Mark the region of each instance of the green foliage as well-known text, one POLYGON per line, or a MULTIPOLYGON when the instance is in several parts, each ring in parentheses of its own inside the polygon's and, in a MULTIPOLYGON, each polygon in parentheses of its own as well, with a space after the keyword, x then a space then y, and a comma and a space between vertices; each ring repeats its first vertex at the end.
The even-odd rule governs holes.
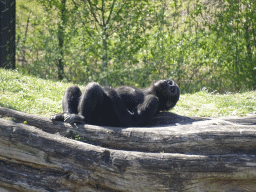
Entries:
POLYGON ((256 14, 255 16, 256 5, 250 1, 240 1, 236 0, 234 1, 226 0, 224 4, 219 4, 219 10, 216 19, 218 23, 213 23, 210 27, 211 31, 216 37, 216 45, 215 51, 219 51, 214 55, 217 55, 218 68, 222 69, 224 73, 219 77, 228 80, 225 86, 230 86, 234 90, 239 90, 246 86, 247 87, 255 88, 256 82, 256 72, 254 69, 256 61, 255 53, 256 49, 255 43, 256 43, 255 39, 256 33, 255 34, 254 29, 256 14))
POLYGON ((177 0, 173 1, 167 0, 155 1, 139 0, 141 1, 107 0, 100 1, 94 0, 83 1, 77 0, 55 0, 51 1, 39 0, 18 0, 17 5, 17 62, 18 70, 26 74, 34 75, 41 78, 66 81, 86 84, 91 81, 96 81, 103 85, 118 86, 125 84, 140 87, 148 86, 152 80, 167 78, 173 78, 179 85, 183 92, 191 92, 200 91, 204 86, 222 93, 229 91, 241 91, 255 89, 256 83, 256 49, 256 33, 255 29, 256 21, 256 4, 249 0, 219 0, 215 1, 189 0, 177 0))

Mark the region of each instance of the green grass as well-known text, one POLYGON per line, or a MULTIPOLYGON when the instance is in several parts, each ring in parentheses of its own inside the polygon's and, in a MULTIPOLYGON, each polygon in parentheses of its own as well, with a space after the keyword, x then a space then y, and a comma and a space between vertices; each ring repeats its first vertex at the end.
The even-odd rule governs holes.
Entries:
POLYGON ((0 106, 3 107, 9 108, 28 113, 33 114, 48 116, 61 111, 61 102, 64 92, 67 87, 71 85, 67 83, 48 81, 50 80, 44 80, 33 77, 23 75, 15 71, 9 71, 0 69, 0 106))
MULTIPOLYGON (((0 106, 13 109, 31 114, 40 115, 48 117, 53 114, 61 112, 62 110, 61 102, 65 89, 71 85, 70 83, 56 82, 23 75, 16 71, 8 71, 0 68, 0 106)), ((251 91, 240 93, 229 93, 225 94, 211 93, 206 90, 191 94, 185 94, 181 95, 180 100, 172 112, 176 113, 180 115, 191 116, 214 117, 241 116, 247 115, 256 112, 256 91, 251 91)))
POLYGON ((202 91, 192 94, 187 94, 181 95, 181 98, 177 106, 175 107, 174 112, 180 114, 187 116, 215 117, 239 116, 243 116, 254 113, 256 112, 256 91, 251 91, 240 93, 228 93, 226 94, 210 93, 206 91, 202 91))

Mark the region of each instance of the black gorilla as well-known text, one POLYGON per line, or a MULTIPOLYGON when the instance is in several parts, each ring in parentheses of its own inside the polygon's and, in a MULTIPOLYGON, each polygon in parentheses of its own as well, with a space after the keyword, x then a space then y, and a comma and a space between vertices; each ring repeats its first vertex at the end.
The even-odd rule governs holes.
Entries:
POLYGON ((174 107, 179 99, 180 92, 177 84, 169 79, 167 80, 159 80, 152 83, 149 88, 141 89, 129 86, 123 86, 115 88, 102 87, 98 84, 93 82, 89 84, 85 87, 83 95, 78 87, 79 86, 70 86, 65 92, 62 103, 63 113, 52 116, 50 120, 57 120, 66 122, 71 124, 74 123, 80 123, 97 125, 126 127, 131 126, 141 126, 151 120, 154 115, 160 111, 166 111, 174 107))

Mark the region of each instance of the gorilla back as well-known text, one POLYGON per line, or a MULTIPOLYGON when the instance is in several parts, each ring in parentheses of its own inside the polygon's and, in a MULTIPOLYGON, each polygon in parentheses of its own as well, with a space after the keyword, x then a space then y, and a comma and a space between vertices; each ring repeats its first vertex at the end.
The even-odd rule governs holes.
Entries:
POLYGON ((107 126, 118 126, 122 127, 137 126, 142 126, 153 118, 156 113, 169 110, 175 106, 179 99, 180 92, 177 84, 170 79, 166 80, 159 80, 152 83, 148 88, 140 89, 129 86, 123 86, 115 88, 103 87, 94 82, 88 84, 85 88, 83 94, 80 90, 78 86, 70 86, 65 92, 62 103, 63 113, 57 114, 51 117, 51 121, 63 121, 69 123, 80 123, 107 126))

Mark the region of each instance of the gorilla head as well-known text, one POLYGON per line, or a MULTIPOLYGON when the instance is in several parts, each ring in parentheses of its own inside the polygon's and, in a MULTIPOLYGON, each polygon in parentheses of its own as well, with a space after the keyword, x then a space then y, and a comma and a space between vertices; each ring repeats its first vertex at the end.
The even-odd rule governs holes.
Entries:
POLYGON ((179 100, 180 92, 178 85, 172 80, 170 79, 166 80, 159 80, 152 83, 150 87, 151 91, 159 100, 159 111, 167 111, 174 107, 178 101, 179 100))

